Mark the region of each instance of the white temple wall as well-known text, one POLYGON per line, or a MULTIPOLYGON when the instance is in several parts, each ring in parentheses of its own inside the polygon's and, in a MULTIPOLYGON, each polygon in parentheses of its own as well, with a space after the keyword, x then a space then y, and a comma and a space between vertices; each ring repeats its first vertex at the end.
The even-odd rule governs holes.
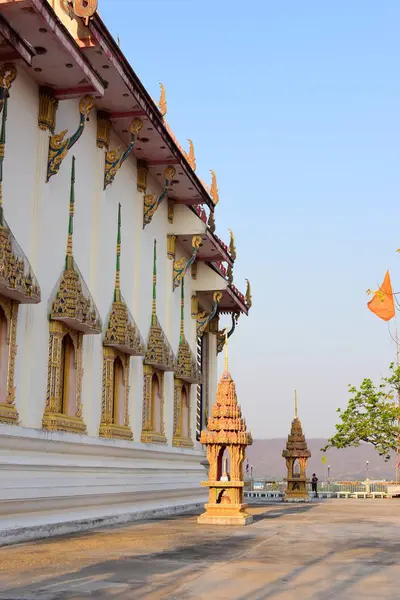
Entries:
MULTIPOLYGON (((45 183, 49 134, 40 130, 37 125, 38 105, 38 88, 20 68, 12 88, 8 114, 6 156, 4 168, 4 206, 6 218, 34 269, 42 290, 42 303, 32 306, 21 306, 18 331, 18 352, 16 362, 16 403, 23 426, 40 428, 45 405, 48 367, 48 316, 51 297, 64 266, 67 238, 72 155, 76 157, 75 204, 73 247, 75 260, 93 297, 105 326, 113 297, 116 254, 117 208, 121 201, 122 222, 121 290, 146 342, 150 325, 152 301, 153 241, 157 239, 157 315, 174 351, 178 349, 180 322, 180 288, 172 291, 173 262, 167 258, 167 232, 189 227, 191 233, 202 232, 205 227, 186 206, 176 206, 173 226, 167 220, 167 200, 162 203, 148 226, 143 230, 143 195, 136 189, 136 159, 131 155, 117 174, 113 184, 103 191, 104 152, 96 147, 97 121, 94 109, 81 137, 65 158, 57 175, 45 183), (23 162, 19 158, 23 147, 24 153, 23 162)), ((102 335, 84 336, 83 416, 90 436, 97 436, 101 417, 102 375, 102 335)), ((143 394, 142 358, 131 358, 130 413, 135 439, 140 440, 143 394)), ((57 113, 56 130, 68 129, 68 136, 76 130, 79 120, 79 99, 60 102, 57 113)), ((189 270, 185 278, 185 334, 196 355, 196 321, 191 318, 191 298, 195 283, 189 270)), ((173 373, 166 373, 164 417, 168 442, 172 444, 173 408, 173 373)), ((160 194, 162 190, 149 175, 148 193, 160 194)), ((110 148, 121 146, 121 140, 113 134, 110 148)), ((196 399, 192 388, 192 416, 196 411, 196 399)), ((178 244, 177 259, 183 255, 178 244)), ((199 271, 210 269, 199 264, 199 271)))
MULTIPOLYGON (((134 441, 103 440, 98 437, 101 414, 102 386, 102 335, 84 336, 82 404, 88 436, 41 431, 47 389, 50 300, 63 269, 67 242, 71 168, 72 155, 76 157, 75 206, 73 246, 74 257, 99 311, 105 328, 113 297, 115 275, 118 201, 122 208, 121 291, 146 343, 151 321, 153 265, 153 241, 157 239, 157 315, 175 353, 179 342, 181 289, 172 290, 173 261, 167 258, 167 233, 204 233, 204 225, 186 206, 176 206, 174 224, 167 222, 167 200, 162 202, 151 223, 143 230, 143 196, 136 188, 136 159, 131 155, 117 174, 113 184, 103 191, 104 151, 96 147, 97 127, 96 110, 92 111, 83 134, 64 160, 58 173, 46 183, 49 133, 38 128, 38 89, 23 69, 18 69, 18 75, 12 86, 8 108, 7 135, 3 182, 5 218, 31 264, 41 287, 42 301, 37 305, 20 305, 17 338, 18 348, 15 373, 16 405, 20 415, 20 426, 0 425, 0 471, 6 484, 0 487, 0 529, 125 514, 148 507, 165 507, 202 501, 205 495, 199 484, 206 474, 200 463, 205 457, 197 441, 193 450, 172 447, 174 384, 174 373, 166 373, 164 416, 167 445, 141 444, 143 393, 143 358, 131 358, 129 408, 134 441)), ((196 320, 191 318, 191 296, 210 279, 223 284, 222 279, 200 262, 197 281, 193 280, 190 269, 185 278, 185 334, 196 357, 196 320)), ((55 132, 68 129, 68 137, 76 130, 79 122, 79 99, 59 102, 55 132)), ((209 379, 210 399, 216 395, 216 360, 215 337, 211 335, 209 379)), ((193 441, 196 433, 196 386, 191 385, 191 424, 193 441)), ((160 194, 162 190, 149 175, 148 193, 160 194)), ((122 141, 112 134, 111 149, 121 145, 122 141)), ((177 258, 184 256, 178 244, 177 258)))
POLYGON ((0 471, 3 475, 0 491, 0 544, 69 531, 77 531, 98 525, 101 520, 112 522, 123 522, 147 513, 151 510, 167 510, 204 502, 206 493, 199 483, 206 475, 200 463, 202 454, 194 450, 148 446, 140 443, 96 438, 65 433, 42 431, 0 424, 0 471))

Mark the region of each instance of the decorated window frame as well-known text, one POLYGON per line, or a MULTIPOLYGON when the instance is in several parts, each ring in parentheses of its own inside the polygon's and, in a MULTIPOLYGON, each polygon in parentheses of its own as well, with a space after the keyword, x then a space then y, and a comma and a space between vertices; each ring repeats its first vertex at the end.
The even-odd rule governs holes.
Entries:
MULTIPOLYGON (((105 438, 126 439, 130 440, 134 437, 130 425, 129 404, 129 393, 130 389, 129 382, 130 356, 111 347, 103 346, 103 367, 102 400, 102 409, 99 435, 105 438), (121 362, 123 370, 124 394, 123 400, 124 406, 124 423, 115 423, 115 379, 114 377, 115 365, 117 358, 121 362)), ((118 401, 122 400, 118 397, 118 401)))
POLYGON ((19 415, 15 403, 16 390, 14 385, 15 365, 15 360, 17 352, 16 336, 17 332, 19 304, 18 302, 0 295, 0 306, 4 314, 6 321, 7 367, 6 387, 5 392, 5 401, 0 401, 0 423, 14 424, 18 424, 19 420, 19 415))
POLYGON ((191 384, 186 382, 181 379, 174 377, 174 410, 173 433, 173 446, 178 447, 183 447, 192 448, 194 444, 192 438, 191 416, 192 412, 191 384), (183 430, 183 418, 184 414, 183 409, 183 391, 185 389, 188 403, 188 413, 187 417, 188 421, 187 427, 188 435, 185 437, 183 430))
POLYGON ((86 426, 82 417, 82 391, 83 369, 82 365, 83 353, 83 333, 70 328, 60 321, 50 320, 49 331, 48 377, 46 405, 42 423, 42 427, 47 430, 54 431, 62 431, 82 434, 86 434, 86 426), (62 384, 64 364, 63 355, 63 342, 66 335, 69 335, 74 347, 75 352, 74 356, 76 380, 75 385, 75 415, 70 415, 63 412, 63 401, 62 384))
POLYGON ((165 397, 164 385, 165 381, 164 371, 159 370, 152 366, 144 364, 143 368, 144 372, 143 404, 141 441, 144 443, 158 443, 167 444, 167 439, 165 433, 164 413, 165 397), (159 431, 157 431, 154 423, 153 402, 153 377, 156 376, 158 380, 160 399, 160 422, 159 431))

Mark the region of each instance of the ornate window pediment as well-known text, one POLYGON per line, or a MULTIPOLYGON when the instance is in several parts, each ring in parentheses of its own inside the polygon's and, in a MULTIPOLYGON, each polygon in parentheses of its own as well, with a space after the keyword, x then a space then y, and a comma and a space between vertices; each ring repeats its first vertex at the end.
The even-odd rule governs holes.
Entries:
POLYGON ((111 348, 130 356, 144 356, 145 352, 145 346, 139 329, 121 293, 120 286, 120 269, 121 247, 121 206, 119 203, 118 210, 117 247, 116 258, 116 272, 114 294, 114 299, 108 319, 108 327, 105 334, 103 345, 111 348))
POLYGON ((144 360, 144 364, 151 366, 160 371, 175 371, 175 357, 170 344, 161 326, 157 315, 156 306, 157 267, 156 266, 156 239, 154 245, 153 281, 153 298, 151 323, 146 351, 144 360))
POLYGON ((104 340, 104 346, 111 347, 125 354, 132 356, 144 356, 145 352, 145 346, 138 327, 133 318, 125 302, 121 295, 121 301, 117 302, 113 302, 109 316, 108 325, 104 340))
POLYGON ((91 295, 75 262, 71 256, 66 269, 62 272, 55 290, 55 297, 51 303, 50 318, 55 321, 61 321, 68 327, 74 330, 87 334, 96 334, 101 332, 102 328, 102 323, 97 309, 91 295))
POLYGON ((144 363, 162 371, 175 371, 175 357, 172 349, 162 328, 156 315, 152 320, 144 363))
POLYGON ((197 361, 185 337, 181 340, 179 345, 175 371, 176 377, 181 379, 189 383, 193 383, 200 384, 202 381, 202 377, 197 365, 197 361))
POLYGON ((41 299, 41 295, 40 288, 27 259, 22 250, 17 243, 4 218, 3 222, 0 226, 0 294, 24 304, 33 303, 39 303, 41 299))
POLYGON ((5 155, 7 111, 11 85, 17 74, 16 68, 12 65, 6 65, 0 68, 0 102, 1 122, 0 145, 0 295, 15 300, 20 303, 39 303, 41 299, 40 288, 31 268, 29 261, 15 239, 4 217, 2 188, 3 180, 3 164, 5 155))
POLYGON ((55 291, 51 299, 50 318, 54 321, 61 321, 68 327, 74 330, 87 334, 96 334, 101 333, 102 327, 100 316, 92 297, 74 260, 72 243, 73 239, 73 222, 75 199, 74 193, 75 175, 75 156, 72 160, 70 206, 67 249, 65 261, 65 267, 56 286, 55 291))
POLYGON ((202 380, 201 374, 197 364, 197 361, 185 336, 184 329, 184 277, 181 284, 181 311, 180 334, 180 338, 175 369, 175 373, 176 377, 186 382, 200 384, 202 380))

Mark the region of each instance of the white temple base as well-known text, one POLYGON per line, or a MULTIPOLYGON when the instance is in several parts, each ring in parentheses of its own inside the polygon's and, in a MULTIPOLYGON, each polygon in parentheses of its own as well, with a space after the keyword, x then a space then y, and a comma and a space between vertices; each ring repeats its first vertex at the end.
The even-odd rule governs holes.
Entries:
POLYGON ((204 467, 200 464, 205 455, 199 450, 176 448, 116 440, 108 440, 58 432, 50 432, 0 424, 0 469, 2 473, 2 483, 0 487, 0 544, 9 543, 75 531, 81 531, 92 527, 185 510, 203 505, 207 495, 199 485, 204 476, 204 467))

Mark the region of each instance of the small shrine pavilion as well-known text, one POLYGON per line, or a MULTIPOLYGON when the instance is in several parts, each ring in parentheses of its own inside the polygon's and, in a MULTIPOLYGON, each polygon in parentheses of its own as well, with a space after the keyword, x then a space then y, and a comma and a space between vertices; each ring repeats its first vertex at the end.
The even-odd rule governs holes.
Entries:
POLYGON ((206 511, 198 519, 198 523, 203 524, 238 525, 247 525, 253 522, 253 517, 246 512, 247 505, 243 501, 243 463, 247 446, 252 444, 252 438, 246 427, 237 398, 235 384, 229 371, 228 362, 228 345, 226 332, 225 349, 225 370, 218 385, 216 402, 212 408, 212 415, 209 419, 207 429, 202 431, 200 441, 207 447, 207 458, 209 462, 209 480, 200 484, 209 487, 209 502, 205 505, 206 511), (226 449, 229 458, 223 457, 226 449))
POLYGON ((295 416, 292 422, 291 429, 286 446, 281 455, 286 459, 287 475, 284 481, 287 481, 287 488, 285 501, 308 501, 309 497, 307 491, 307 486, 308 480, 306 474, 307 461, 311 457, 311 453, 308 449, 306 440, 302 430, 302 426, 298 417, 297 400, 297 394, 295 391, 295 416))

